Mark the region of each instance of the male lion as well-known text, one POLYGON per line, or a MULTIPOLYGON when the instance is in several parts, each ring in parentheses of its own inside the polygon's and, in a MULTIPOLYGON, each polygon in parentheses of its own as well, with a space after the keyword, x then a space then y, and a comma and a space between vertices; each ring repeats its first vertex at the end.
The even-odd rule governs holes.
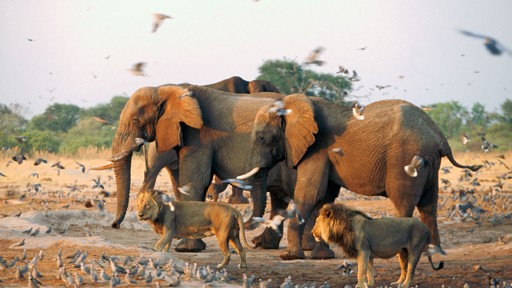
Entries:
MULTIPOLYGON (((326 204, 321 208, 312 233, 317 241, 323 240, 328 243, 335 243, 340 245, 348 257, 357 258, 358 264, 358 282, 356 287, 365 287, 365 274, 370 287, 374 285, 374 275, 373 258, 379 258, 389 259, 396 254, 399 259, 401 270, 400 278, 394 283, 408 288, 413 280, 416 266, 430 239, 430 234, 426 225, 417 219, 408 217, 374 219, 359 211, 353 210, 342 204, 326 204)), ((428 251, 428 260, 435 271, 443 268, 443 261, 436 268, 433 264, 430 251, 428 251)))
POLYGON ((242 268, 247 268, 246 259, 246 253, 240 241, 239 235, 241 230, 242 238, 246 246, 253 248, 247 242, 245 235, 243 220, 241 213, 234 208, 226 204, 215 202, 185 201, 181 202, 164 203, 162 199, 162 193, 154 190, 148 191, 144 189, 137 194, 137 210, 139 220, 149 222, 157 233, 162 235, 160 239, 155 246, 155 251, 169 251, 171 244, 173 238, 191 238, 196 239, 216 235, 224 258, 222 263, 217 266, 218 269, 222 269, 229 263, 230 257, 228 246, 229 240, 235 248, 241 259, 241 264, 237 267, 242 268))

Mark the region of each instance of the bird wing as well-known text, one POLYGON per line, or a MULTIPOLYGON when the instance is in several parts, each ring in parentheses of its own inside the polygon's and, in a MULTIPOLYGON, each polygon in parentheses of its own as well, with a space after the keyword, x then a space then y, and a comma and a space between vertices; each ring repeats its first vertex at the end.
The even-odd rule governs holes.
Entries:
POLYGON ((464 30, 459 30, 461 34, 462 33, 464 35, 472 37, 484 39, 488 38, 492 38, 487 36, 486 35, 478 34, 468 31, 464 30))

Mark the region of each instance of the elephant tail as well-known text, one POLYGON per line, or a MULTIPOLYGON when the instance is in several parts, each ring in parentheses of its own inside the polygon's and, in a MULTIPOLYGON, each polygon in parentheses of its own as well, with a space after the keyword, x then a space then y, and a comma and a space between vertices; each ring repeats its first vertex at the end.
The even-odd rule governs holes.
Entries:
POLYGON ((244 222, 242 214, 236 209, 234 209, 236 214, 235 214, 240 230, 241 237, 244 243, 248 248, 252 249, 256 249, 258 247, 256 246, 251 246, 248 242, 246 238, 244 224, 244 222))
POLYGON ((446 142, 444 146, 445 149, 441 149, 443 150, 441 156, 446 156, 452 164, 453 165, 456 167, 464 169, 469 169, 474 172, 479 170, 479 169, 483 167, 483 165, 463 165, 457 162, 454 157, 451 149, 447 142, 446 142))

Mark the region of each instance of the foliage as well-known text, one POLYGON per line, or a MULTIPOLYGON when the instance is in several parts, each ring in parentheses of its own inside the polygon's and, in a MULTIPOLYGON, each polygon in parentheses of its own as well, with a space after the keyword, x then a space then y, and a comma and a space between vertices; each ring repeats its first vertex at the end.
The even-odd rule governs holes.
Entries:
POLYGON ((105 104, 99 104, 91 108, 81 111, 81 118, 92 117, 98 117, 106 120, 112 123, 118 120, 121 112, 129 98, 125 96, 114 96, 109 103, 105 104))
POLYGON ((344 77, 325 73, 319 73, 305 68, 294 61, 283 59, 285 60, 267 60, 263 65, 259 67, 260 76, 257 77, 258 80, 264 80, 272 82, 283 94, 303 93, 309 96, 316 96, 325 98, 332 101, 342 101, 347 94, 347 90, 351 89, 351 82, 344 77))
POLYGON ((60 135, 54 132, 47 130, 29 130, 24 133, 27 140, 27 145, 26 149, 31 152, 40 151, 56 153, 59 152, 59 149, 61 142, 59 138, 60 135))
POLYGON ((93 118, 89 117, 80 121, 79 124, 69 130, 63 138, 61 146, 60 152, 71 154, 77 153, 81 148, 88 147, 95 147, 101 149, 110 147, 115 134, 115 126, 102 124, 96 121, 93 118))
POLYGON ((39 130, 47 130, 57 132, 65 132, 75 125, 79 119, 79 113, 80 109, 78 106, 70 104, 63 104, 55 103, 47 108, 43 114, 36 116, 34 116, 30 122, 30 129, 39 130))
POLYGON ((15 138, 15 136, 22 136, 24 130, 28 122, 27 120, 23 118, 20 114, 16 113, 9 107, 3 104, 0 104, 0 147, 12 147, 20 144, 15 138))

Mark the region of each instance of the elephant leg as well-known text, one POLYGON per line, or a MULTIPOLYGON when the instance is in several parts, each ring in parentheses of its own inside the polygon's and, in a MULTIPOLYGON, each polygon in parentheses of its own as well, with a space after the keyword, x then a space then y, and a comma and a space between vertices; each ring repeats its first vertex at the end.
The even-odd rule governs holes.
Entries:
MULTIPOLYGON (((205 201, 206 191, 212 179, 211 166, 211 162, 212 156, 199 149, 192 148, 188 149, 182 148, 179 152, 180 163, 186 163, 179 166, 179 187, 186 187, 187 195, 182 195, 180 200, 189 201, 205 201)), ((175 249, 178 252, 197 252, 205 249, 206 245, 202 239, 190 239, 184 238, 178 244, 175 249)))
POLYGON ((302 244, 303 250, 308 251, 313 250, 311 254, 311 259, 330 259, 335 257, 334 251, 330 249, 328 244, 323 241, 323 240, 319 242, 315 240, 311 232, 318 216, 319 211, 324 204, 329 203, 333 203, 336 198, 339 194, 340 186, 332 182, 328 182, 327 191, 323 201, 320 201, 316 206, 306 225, 305 230, 303 235, 302 244))
POLYGON ((444 254, 441 244, 437 220, 437 214, 438 192, 438 177, 436 172, 436 177, 431 181, 433 182, 428 184, 417 206, 420 214, 420 218, 422 222, 426 224, 429 229, 431 237, 431 243, 439 248, 442 254, 444 254))
MULTIPOLYGON (((282 238, 283 230, 283 222, 279 226, 280 234, 274 230, 270 228, 266 228, 262 234, 253 238, 252 241, 256 246, 265 249, 279 249, 279 244, 282 238)), ((276 193, 271 192, 271 206, 272 210, 271 215, 271 219, 275 215, 277 210, 287 209, 288 203, 284 199, 276 195, 276 193)), ((272 190, 272 187, 269 187, 269 190, 272 190)))
POLYGON ((297 177, 294 195, 294 200, 297 206, 299 212, 303 218, 305 223, 301 223, 295 218, 290 220, 288 226, 288 244, 287 251, 283 251, 280 256, 283 260, 304 259, 304 252, 302 248, 302 238, 304 231, 305 225, 313 213, 315 208, 321 199, 324 199, 327 188, 330 163, 327 156, 322 153, 314 153, 303 160, 301 164, 297 167, 297 177))
POLYGON ((237 187, 233 187, 232 185, 232 193, 228 201, 229 204, 248 204, 249 202, 249 201, 245 196, 244 198, 243 192, 244 190, 237 187))

